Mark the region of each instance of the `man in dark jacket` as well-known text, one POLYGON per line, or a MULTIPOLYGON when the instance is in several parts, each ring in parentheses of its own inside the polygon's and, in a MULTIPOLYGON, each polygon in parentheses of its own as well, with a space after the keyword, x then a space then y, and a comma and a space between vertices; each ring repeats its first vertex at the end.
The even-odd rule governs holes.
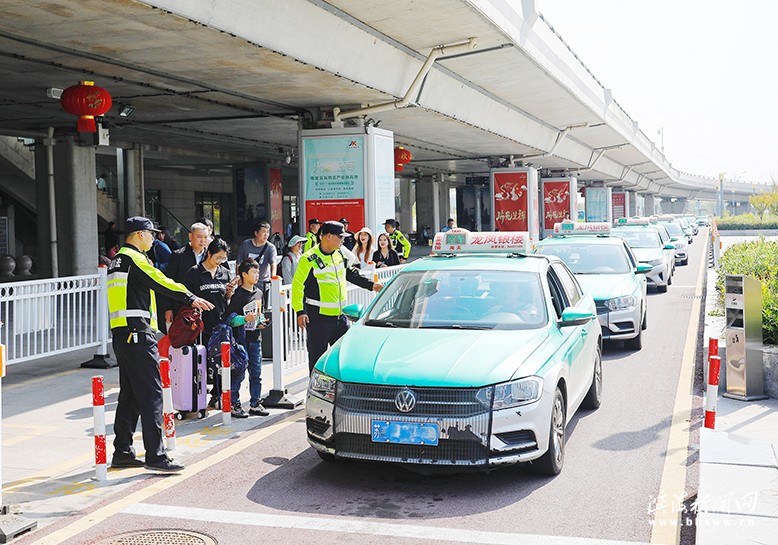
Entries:
MULTIPOLYGON (((206 250, 209 240, 209 236, 208 227, 204 224, 197 222, 190 226, 189 240, 189 244, 172 253, 165 274, 171 279, 177 282, 182 283, 187 272, 194 266, 198 264, 205 258, 206 250)), ((160 310, 164 310, 165 322, 168 324, 172 322, 174 314, 178 306, 171 300, 167 298, 160 298, 160 310)), ((163 332, 167 329, 161 329, 163 332)))

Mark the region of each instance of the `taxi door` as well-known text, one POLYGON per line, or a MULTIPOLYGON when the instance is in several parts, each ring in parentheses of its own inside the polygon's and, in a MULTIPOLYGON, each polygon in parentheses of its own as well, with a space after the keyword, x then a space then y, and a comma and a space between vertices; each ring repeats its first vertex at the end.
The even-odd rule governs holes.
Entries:
MULTIPOLYGON (((568 398, 568 407, 577 407, 589 388, 594 371, 593 363, 597 344, 597 333, 594 327, 596 318, 583 325, 559 327, 559 331, 564 339, 564 359, 569 371, 568 398)), ((554 262, 549 269, 549 287, 553 292, 557 291, 564 307, 569 306, 580 306, 590 310, 596 317, 596 311, 592 298, 584 294, 574 277, 562 263, 554 262)))

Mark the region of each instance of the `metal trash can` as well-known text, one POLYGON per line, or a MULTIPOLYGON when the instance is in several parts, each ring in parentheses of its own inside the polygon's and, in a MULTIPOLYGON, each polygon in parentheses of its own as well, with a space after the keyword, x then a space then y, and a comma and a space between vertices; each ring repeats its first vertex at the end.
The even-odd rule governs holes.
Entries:
POLYGON ((764 378, 762 344, 762 289, 760 281, 746 275, 726 275, 725 280, 725 309, 726 323, 725 327, 726 349, 725 371, 726 375, 726 390, 725 397, 745 401, 749 401, 768 398, 764 394, 764 378))

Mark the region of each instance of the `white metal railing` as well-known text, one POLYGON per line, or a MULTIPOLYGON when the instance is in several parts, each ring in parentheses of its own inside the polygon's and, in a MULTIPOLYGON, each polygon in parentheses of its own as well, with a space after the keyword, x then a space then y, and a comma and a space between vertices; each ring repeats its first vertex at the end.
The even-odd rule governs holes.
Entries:
POLYGON ((109 331, 106 284, 106 268, 99 268, 97 274, 18 282, 0 284, 0 319, 4 324, 0 331, 0 343, 4 344, 8 353, 8 364, 12 364, 100 345, 102 354, 106 354, 109 331))

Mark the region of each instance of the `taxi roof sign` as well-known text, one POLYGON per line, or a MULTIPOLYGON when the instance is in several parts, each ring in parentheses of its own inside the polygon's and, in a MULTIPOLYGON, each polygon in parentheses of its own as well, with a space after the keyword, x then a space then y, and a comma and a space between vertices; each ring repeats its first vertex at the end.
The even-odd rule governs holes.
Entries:
POLYGON ((615 223, 616 227, 623 226, 628 226, 641 225, 645 226, 649 225, 649 218, 639 217, 632 217, 630 218, 619 218, 615 223))
POLYGON ((577 235, 594 235, 605 236, 610 234, 611 230, 610 224, 606 222, 576 222, 568 221, 554 224, 553 235, 554 237, 577 235))
POLYGON ((445 232, 440 232, 436 234, 433 241, 432 254, 469 254, 492 253, 527 253, 531 247, 529 233, 525 232, 471 232, 465 229, 456 228, 445 232))

